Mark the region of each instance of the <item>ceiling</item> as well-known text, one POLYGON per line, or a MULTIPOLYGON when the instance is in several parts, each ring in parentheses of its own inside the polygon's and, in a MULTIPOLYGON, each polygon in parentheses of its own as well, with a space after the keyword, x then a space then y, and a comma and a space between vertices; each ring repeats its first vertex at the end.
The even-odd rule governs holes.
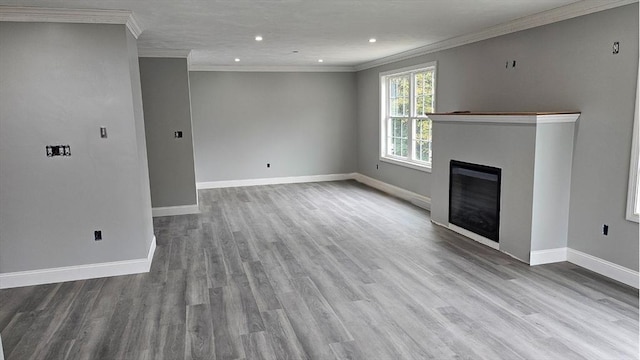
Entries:
POLYGON ((203 66, 292 67, 299 66, 355 68, 391 56, 445 42, 450 39, 480 32, 511 22, 526 22, 528 17, 550 10, 554 14, 572 6, 588 4, 592 6, 621 1, 602 0, 337 0, 73 0, 0 0, 0 5, 77 9, 115 9, 132 11, 142 31, 138 41, 139 51, 157 54, 178 50, 191 51, 190 63, 203 66), (264 40, 259 42, 254 39, 260 34, 264 40), (370 38, 376 38, 376 43, 369 43, 370 38))

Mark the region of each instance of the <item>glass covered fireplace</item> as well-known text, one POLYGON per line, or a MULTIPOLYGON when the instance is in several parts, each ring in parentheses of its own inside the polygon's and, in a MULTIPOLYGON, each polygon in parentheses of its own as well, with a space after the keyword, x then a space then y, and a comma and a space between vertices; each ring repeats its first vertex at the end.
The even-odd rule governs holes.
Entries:
POLYGON ((449 223, 460 227, 499 243, 500 197, 501 169, 487 166, 451 160, 450 165, 449 206, 449 223))

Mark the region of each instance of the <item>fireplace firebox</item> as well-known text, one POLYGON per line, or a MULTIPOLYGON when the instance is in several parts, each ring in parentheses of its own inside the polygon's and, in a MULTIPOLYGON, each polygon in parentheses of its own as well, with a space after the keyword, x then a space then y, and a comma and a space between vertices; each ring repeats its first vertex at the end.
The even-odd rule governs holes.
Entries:
POLYGON ((450 160, 449 206, 449 223, 460 227, 499 243, 500 197, 501 169, 482 165, 450 160))

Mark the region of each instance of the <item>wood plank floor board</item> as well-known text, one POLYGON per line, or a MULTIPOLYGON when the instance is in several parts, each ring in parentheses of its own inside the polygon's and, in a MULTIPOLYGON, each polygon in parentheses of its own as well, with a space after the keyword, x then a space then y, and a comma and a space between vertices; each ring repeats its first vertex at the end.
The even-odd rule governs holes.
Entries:
POLYGON ((283 310, 272 310, 263 312, 262 315, 265 324, 266 332, 277 359, 284 360, 308 359, 308 356, 301 344, 288 318, 283 310))
POLYGON ((264 331, 260 331, 242 335, 242 339, 245 355, 246 353, 246 358, 252 359, 265 360, 277 360, 279 359, 276 355, 264 331))
POLYGON ((277 297, 270 281, 261 262, 259 261, 252 261, 244 263, 246 274, 258 308, 261 311, 273 310, 278 309, 283 309, 277 297))
POLYGON ((334 311, 334 310, 310 278, 305 277, 303 278, 294 279, 294 285, 301 298, 306 305, 320 330, 327 339, 329 343, 349 341, 353 339, 350 333, 344 326, 334 311))
POLYGON ((41 311, 31 311, 29 312, 21 312, 17 313, 11 318, 11 322, 4 327, 2 341, 4 349, 14 349, 29 330, 36 320, 42 317, 41 311))
POLYGON ((184 344, 185 342, 185 358, 197 360, 204 359, 215 359, 215 343, 212 319, 210 307, 208 303, 204 304, 188 305, 186 313, 186 330, 184 344))
POLYGON ((239 358, 244 355, 244 350, 240 348, 237 340, 239 333, 233 333, 232 326, 230 326, 227 314, 228 310, 228 305, 225 301, 225 291, 223 286, 218 288, 210 289, 210 301, 214 338, 215 355, 217 359, 234 359, 239 358))
POLYGON ((0 330, 7 360, 74 359, 120 360, 253 359, 489 359, 574 360, 580 359, 617 360, 638 359, 638 291, 567 262, 533 267, 431 223, 429 212, 353 181, 339 181, 200 190, 198 194, 201 213, 153 219, 157 246, 150 273, 0 290, 0 330))
POLYGON ((164 360, 176 360, 185 359, 185 349, 186 339, 185 337, 186 333, 185 324, 178 324, 176 325, 161 326, 159 330, 159 337, 157 342, 157 346, 153 349, 153 354, 151 359, 164 360))
POLYGON ((109 320, 106 318, 91 318, 79 329, 78 334, 73 345, 68 354, 68 359, 78 360, 85 359, 91 359, 98 358, 96 354, 98 347, 102 340, 103 335, 107 333, 107 328, 109 325, 109 320))

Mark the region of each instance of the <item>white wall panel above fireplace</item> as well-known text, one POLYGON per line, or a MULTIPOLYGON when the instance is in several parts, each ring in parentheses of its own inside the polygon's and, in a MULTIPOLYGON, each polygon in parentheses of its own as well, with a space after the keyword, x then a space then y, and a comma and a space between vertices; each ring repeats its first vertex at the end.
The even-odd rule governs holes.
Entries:
POLYGON ((499 249, 529 264, 531 251, 566 247, 574 124, 580 113, 465 113, 461 114, 433 114, 429 116, 433 120, 432 219, 436 223, 449 225, 449 162, 454 160, 495 167, 502 169, 500 212, 499 249))

